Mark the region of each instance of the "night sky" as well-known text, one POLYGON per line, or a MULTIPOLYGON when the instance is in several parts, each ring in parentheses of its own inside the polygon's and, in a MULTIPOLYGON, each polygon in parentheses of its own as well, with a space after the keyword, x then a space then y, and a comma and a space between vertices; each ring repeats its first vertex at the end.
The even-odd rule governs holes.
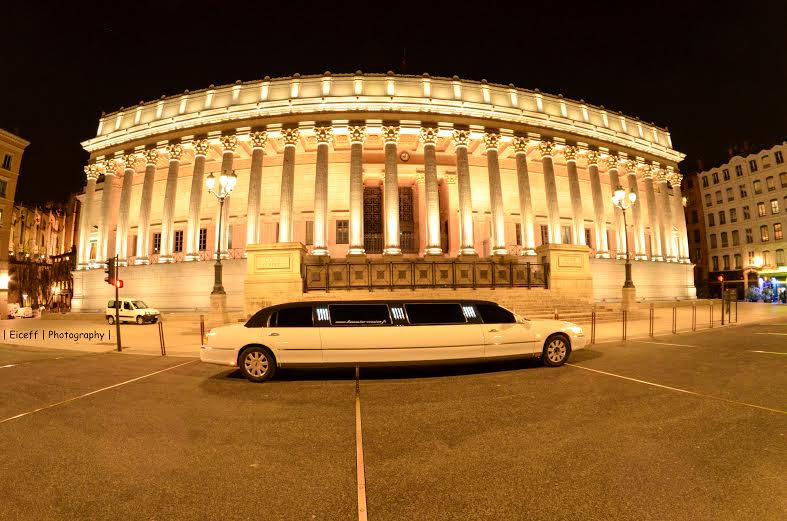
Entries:
POLYGON ((95 135, 100 114, 184 91, 247 80, 300 74, 389 71, 482 79, 579 99, 670 128, 674 147, 689 155, 680 167, 683 172, 696 170, 698 158, 708 166, 725 159, 730 146, 760 148, 787 139, 787 2, 584 2, 574 7, 570 2, 406 2, 368 1, 354 5, 349 2, 322 2, 310 7, 309 2, 173 1, 8 2, 3 20, 2 79, 0 83, 0 126, 31 141, 23 160, 17 200, 33 202, 62 199, 83 186, 87 155, 78 143, 95 135))

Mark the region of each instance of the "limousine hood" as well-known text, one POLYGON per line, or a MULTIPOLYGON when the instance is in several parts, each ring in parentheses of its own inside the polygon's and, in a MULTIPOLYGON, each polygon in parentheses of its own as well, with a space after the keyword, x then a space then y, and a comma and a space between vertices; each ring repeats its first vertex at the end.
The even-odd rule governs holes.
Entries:
POLYGON ((537 330, 551 333, 557 331, 565 332, 573 336, 582 336, 584 332, 581 326, 571 322, 565 321, 546 319, 535 319, 530 321, 532 327, 537 330))

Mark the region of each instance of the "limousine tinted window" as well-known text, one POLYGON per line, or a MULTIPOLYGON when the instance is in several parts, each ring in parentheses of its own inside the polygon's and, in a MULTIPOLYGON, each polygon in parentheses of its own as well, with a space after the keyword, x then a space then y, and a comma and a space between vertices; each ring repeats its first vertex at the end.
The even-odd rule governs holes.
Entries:
POLYGON ((486 304, 478 304, 476 306, 484 323, 516 323, 516 318, 514 314, 507 310, 498 306, 486 304))
POLYGON ((330 319, 332 325, 388 325, 392 324, 387 304, 365 304, 349 305, 329 305, 330 319))
POLYGON ((466 319, 460 304, 444 303, 425 303, 423 304, 405 304, 405 310, 410 324, 449 324, 466 323, 466 319))
POLYGON ((312 327, 313 323, 312 306, 300 306, 281 309, 272 317, 271 324, 277 327, 312 327))

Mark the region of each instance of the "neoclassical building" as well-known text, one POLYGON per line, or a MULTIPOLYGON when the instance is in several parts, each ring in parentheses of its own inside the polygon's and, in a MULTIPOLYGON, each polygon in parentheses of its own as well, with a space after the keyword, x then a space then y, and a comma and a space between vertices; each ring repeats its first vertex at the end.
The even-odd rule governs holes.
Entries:
POLYGON ((167 309, 207 308, 217 247, 225 259, 224 282, 231 305, 241 309, 246 275, 255 269, 246 257, 250 244, 303 244, 305 252, 297 260, 305 264, 501 261, 519 264, 546 260, 535 253, 543 245, 574 245, 585 255, 592 274, 592 298, 613 300, 620 297, 625 250, 623 218, 610 199, 618 184, 639 196, 628 215, 628 239, 640 298, 692 298, 694 292, 677 163, 685 156, 673 149, 669 132, 650 123, 580 101, 514 87, 452 78, 359 73, 329 74, 260 80, 182 93, 102 115, 96 137, 82 143, 90 154, 80 222, 74 308, 99 309, 111 288, 103 282, 103 262, 118 254, 127 291, 167 309), (225 204, 219 233, 219 203, 204 187, 207 175, 234 172, 238 182, 225 204))

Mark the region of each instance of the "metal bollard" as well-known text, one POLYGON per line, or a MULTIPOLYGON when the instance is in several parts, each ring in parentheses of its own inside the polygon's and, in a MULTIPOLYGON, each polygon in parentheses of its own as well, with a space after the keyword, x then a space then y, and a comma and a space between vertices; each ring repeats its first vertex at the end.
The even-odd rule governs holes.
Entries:
POLYGON ((677 309, 676 305, 673 305, 672 312, 672 334, 676 334, 677 332, 677 309))
POLYGON ((653 338, 654 336, 654 316, 655 312, 654 305, 653 303, 650 304, 649 315, 649 337, 653 338))
POLYGON ((692 303, 692 331, 696 331, 697 327, 696 318, 696 303, 692 303))
POLYGON ((713 328, 713 302, 711 299, 709 306, 709 328, 713 328))
POLYGON ((200 316, 200 342, 202 345, 205 341, 205 320, 204 322, 205 317, 202 313, 200 316))
POLYGON ((622 314, 622 340, 626 342, 627 332, 627 311, 623 309, 622 314))
POLYGON ((590 343, 593 344, 595 343, 595 339, 596 317, 596 308, 594 305, 592 309, 591 320, 591 338, 590 343))
POLYGON ((165 345, 163 328, 163 324, 161 320, 159 320, 158 325, 160 342, 161 354, 162 356, 166 356, 166 349, 165 345))
POLYGON ((557 308, 555 308, 554 311, 554 320, 559 320, 559 313, 557 308))
POLYGON ((736 297, 735 306, 735 322, 737 325, 738 321, 738 301, 736 297))

